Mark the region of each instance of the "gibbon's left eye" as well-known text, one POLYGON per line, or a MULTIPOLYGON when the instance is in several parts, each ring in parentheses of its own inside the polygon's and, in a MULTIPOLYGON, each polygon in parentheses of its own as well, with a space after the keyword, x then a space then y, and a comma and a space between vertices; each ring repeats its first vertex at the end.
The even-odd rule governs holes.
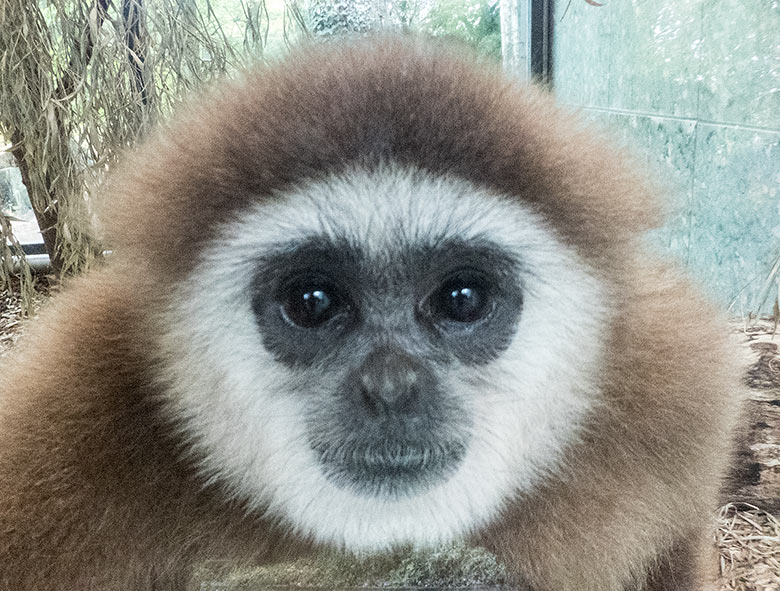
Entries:
POLYGON ((430 312, 435 319, 465 324, 474 323, 486 317, 493 309, 493 295, 492 285, 486 277, 474 271, 463 271, 455 274, 447 279, 429 298, 430 312))

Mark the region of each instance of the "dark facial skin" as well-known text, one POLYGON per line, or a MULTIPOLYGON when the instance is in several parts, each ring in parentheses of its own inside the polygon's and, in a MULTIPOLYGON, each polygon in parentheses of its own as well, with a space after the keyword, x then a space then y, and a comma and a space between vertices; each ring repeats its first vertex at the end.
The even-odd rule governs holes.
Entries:
POLYGON ((258 261, 252 304, 265 347, 278 361, 295 370, 322 376, 321 384, 334 384, 315 394, 307 417, 310 445, 319 457, 324 473, 332 482, 361 494, 393 497, 418 493, 450 476, 464 457, 469 443, 471 422, 463 400, 444 390, 440 377, 454 364, 478 367, 496 359, 510 344, 522 307, 522 290, 518 280, 519 263, 496 245, 486 240, 444 240, 431 245, 401 246, 393 252, 372 256, 348 242, 314 235, 309 240, 283 245, 258 261))

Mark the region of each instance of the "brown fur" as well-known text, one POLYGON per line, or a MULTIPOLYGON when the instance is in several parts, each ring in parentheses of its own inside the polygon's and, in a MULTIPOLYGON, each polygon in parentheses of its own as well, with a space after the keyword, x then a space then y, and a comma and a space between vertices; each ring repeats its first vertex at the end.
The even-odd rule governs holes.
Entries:
POLYGON ((284 64, 255 72, 186 110, 171 128, 132 155, 108 186, 113 198, 106 231, 115 253, 107 268, 78 281, 43 314, 31 334, 2 368, 0 415, 0 589, 181 589, 192 564, 208 558, 267 561, 307 551, 307 541, 288 539, 258 515, 247 515, 240 502, 225 498, 219 485, 204 486, 182 453, 187 447, 157 412, 158 392, 149 377, 150 335, 156 330, 147 316, 186 274, 219 222, 238 217, 250 205, 296 183, 360 162, 369 167, 385 160, 413 163, 431 171, 452 173, 530 203, 543 213, 560 236, 598 269, 618 301, 604 381, 607 404, 588 427, 585 440, 568 451, 567 469, 530 495, 520 497, 492 527, 474 537, 503 557, 511 571, 535 591, 603 591, 640 588, 651 572, 648 590, 691 590, 698 585, 697 556, 705 548, 734 413, 734 393, 723 328, 710 320, 714 313, 672 272, 641 259, 636 236, 659 220, 655 203, 643 180, 595 135, 561 112, 538 90, 513 87, 492 69, 419 41, 384 39, 300 50, 284 64))
POLYGON ((685 284, 664 270, 649 268, 637 260, 635 270, 626 278, 626 297, 618 310, 612 337, 610 363, 604 376, 607 407, 597 418, 583 444, 570 451, 568 471, 528 498, 520 498, 506 517, 481 536, 481 540, 525 574, 534 589, 584 590, 621 589, 627 577, 642 581, 652 571, 652 591, 693 591, 708 577, 700 564, 712 543, 714 513, 739 392, 725 346, 725 329, 707 320, 715 313, 700 303, 685 284))

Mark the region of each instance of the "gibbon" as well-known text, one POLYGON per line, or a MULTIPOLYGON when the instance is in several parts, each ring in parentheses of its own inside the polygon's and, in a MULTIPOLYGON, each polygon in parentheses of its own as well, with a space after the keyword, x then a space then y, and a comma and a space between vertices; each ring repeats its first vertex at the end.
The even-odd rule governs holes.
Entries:
POLYGON ((442 44, 413 38, 383 37, 301 48, 279 64, 259 68, 191 103, 175 120, 128 157, 107 182, 104 227, 113 254, 105 265, 73 283, 47 307, 0 370, 0 589, 17 591, 79 589, 114 591, 185 589, 194 565, 213 559, 260 563, 295 557, 327 547, 370 552, 466 539, 495 551, 520 588, 541 591, 694 590, 703 584, 714 510, 735 414, 735 375, 719 316, 676 271, 647 252, 642 235, 661 221, 657 191, 632 161, 538 89, 506 80, 499 71, 442 44))

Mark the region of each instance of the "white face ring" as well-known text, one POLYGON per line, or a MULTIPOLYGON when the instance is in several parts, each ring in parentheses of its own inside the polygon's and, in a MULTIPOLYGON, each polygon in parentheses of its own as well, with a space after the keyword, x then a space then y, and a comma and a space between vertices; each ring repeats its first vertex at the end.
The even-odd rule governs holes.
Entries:
POLYGON ((389 166, 376 171, 357 170, 305 185, 258 204, 221 228, 218 238, 207 245, 193 270, 159 315, 160 379, 165 386, 168 411, 183 425, 185 435, 203 459, 200 467, 206 477, 224 482, 235 495, 299 535, 354 551, 380 551, 402 543, 422 546, 446 542, 486 525, 512 496, 531 487, 563 461, 566 447, 578 439, 585 416, 599 403, 598 376, 609 309, 607 291, 591 268, 529 206, 458 179, 389 166), (522 261, 523 308, 513 341, 500 357, 479 369, 458 366, 443 379, 447 389, 468 402, 473 421, 471 443, 457 471, 450 478, 414 496, 391 499, 358 495, 327 480, 307 439, 303 405, 313 380, 279 364, 263 347, 250 304, 252 269, 256 257, 278 243, 313 235, 343 236, 371 253, 391 248, 392 229, 403 224, 411 241, 434 236, 467 238, 486 237, 522 261))

